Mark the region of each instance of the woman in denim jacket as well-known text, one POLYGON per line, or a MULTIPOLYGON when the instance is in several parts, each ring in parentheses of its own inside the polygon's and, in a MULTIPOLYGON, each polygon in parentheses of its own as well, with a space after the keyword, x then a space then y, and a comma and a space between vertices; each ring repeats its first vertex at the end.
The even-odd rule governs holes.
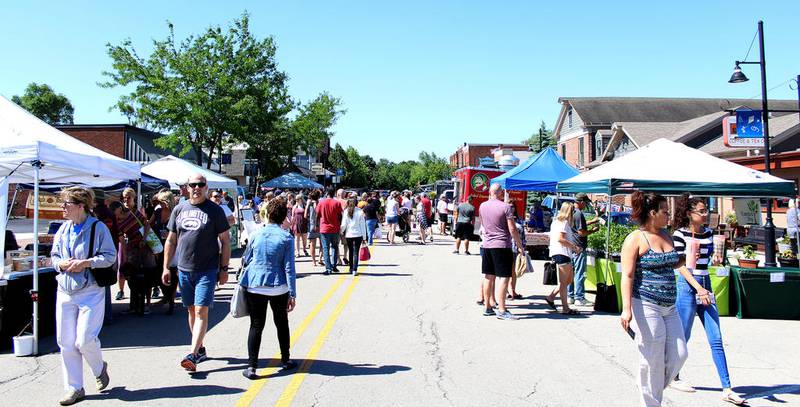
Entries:
POLYGON ((248 338, 248 367, 243 371, 243 375, 252 380, 259 378, 256 374, 261 337, 265 324, 267 305, 272 309, 280 348, 283 369, 291 369, 297 365, 289 359, 290 335, 287 314, 295 308, 296 284, 294 249, 294 239, 289 232, 281 228, 287 214, 286 201, 282 198, 275 198, 268 202, 265 212, 268 224, 251 236, 248 246, 242 258, 244 269, 239 284, 243 287, 250 319, 250 326, 248 338))
POLYGON ((89 215, 95 197, 91 190, 83 187, 69 187, 61 192, 62 205, 64 216, 68 221, 61 225, 55 236, 51 256, 53 265, 57 271, 56 326, 57 342, 61 350, 65 395, 60 401, 60 405, 71 405, 85 398, 83 383, 83 359, 85 359, 96 378, 97 391, 105 389, 109 382, 106 363, 102 359, 101 346, 98 336, 103 324, 105 308, 105 289, 96 284, 90 269, 109 267, 116 261, 116 251, 111 234, 104 223, 89 215), (94 253, 88 253, 90 243, 92 226, 94 226, 94 253))

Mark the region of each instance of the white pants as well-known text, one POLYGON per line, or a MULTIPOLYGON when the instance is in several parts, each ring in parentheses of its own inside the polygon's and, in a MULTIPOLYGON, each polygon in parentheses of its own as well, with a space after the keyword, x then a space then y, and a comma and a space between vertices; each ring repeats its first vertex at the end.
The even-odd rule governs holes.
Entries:
POLYGON ((661 406, 663 391, 678 374, 688 356, 682 325, 675 306, 664 307, 632 298, 631 306, 636 334, 636 342, 640 354, 639 383, 641 396, 640 405, 648 407, 661 406))
POLYGON ((83 389, 83 360, 84 358, 96 378, 102 373, 103 365, 100 342, 98 338, 104 320, 105 304, 105 289, 93 284, 71 295, 58 291, 56 302, 56 326, 57 342, 61 350, 62 362, 62 372, 66 391, 83 389))

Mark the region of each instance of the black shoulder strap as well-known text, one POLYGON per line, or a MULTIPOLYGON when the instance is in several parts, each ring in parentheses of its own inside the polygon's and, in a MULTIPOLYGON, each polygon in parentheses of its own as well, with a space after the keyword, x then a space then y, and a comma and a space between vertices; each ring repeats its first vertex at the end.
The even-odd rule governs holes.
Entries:
POLYGON ((89 250, 88 252, 89 254, 87 258, 90 257, 94 256, 94 246, 95 230, 96 224, 100 221, 94 221, 91 227, 90 233, 91 231, 90 240, 89 250))

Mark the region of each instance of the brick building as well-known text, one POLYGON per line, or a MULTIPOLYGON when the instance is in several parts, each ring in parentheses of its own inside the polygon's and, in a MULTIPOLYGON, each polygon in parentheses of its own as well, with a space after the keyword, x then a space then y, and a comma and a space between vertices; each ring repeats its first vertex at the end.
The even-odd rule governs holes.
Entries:
POLYGON ((455 153, 450 156, 450 165, 455 169, 470 166, 480 166, 480 159, 486 157, 493 157, 493 150, 500 148, 509 150, 524 152, 529 151, 529 146, 525 144, 471 144, 465 143, 457 149, 455 153))

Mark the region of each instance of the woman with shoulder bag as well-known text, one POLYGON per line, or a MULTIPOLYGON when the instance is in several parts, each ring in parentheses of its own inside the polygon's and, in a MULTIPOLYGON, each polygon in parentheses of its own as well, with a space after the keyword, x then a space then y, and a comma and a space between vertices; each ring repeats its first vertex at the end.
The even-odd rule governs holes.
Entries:
POLYGON ((288 209, 284 198, 274 198, 267 203, 265 210, 267 225, 259 230, 250 237, 248 245, 242 258, 244 270, 239 281, 245 297, 247 312, 250 318, 250 325, 247 343, 248 353, 248 366, 242 373, 247 379, 254 380, 258 378, 256 372, 262 335, 266 319, 267 307, 271 307, 281 353, 281 361, 284 369, 293 369, 296 365, 290 358, 290 334, 287 314, 295 308, 296 280, 294 250, 294 240, 290 233, 279 226, 284 222, 288 209))
POLYGON ((105 309, 105 289, 99 286, 90 270, 111 267, 116 259, 116 251, 110 232, 104 223, 89 215, 95 197, 91 190, 83 187, 69 187, 61 192, 63 215, 68 221, 61 225, 55 236, 51 256, 53 265, 57 272, 56 321, 56 335, 62 358, 62 370, 66 395, 58 402, 62 405, 71 405, 85 398, 83 383, 83 360, 85 359, 96 379, 96 387, 98 391, 105 389, 109 382, 107 364, 103 360, 98 336, 103 324, 105 309), (89 253, 91 244, 94 253, 89 253))
MULTIPOLYGON (((158 203, 151 218, 148 222, 160 240, 164 247, 169 232, 167 227, 174 204, 174 197, 172 192, 168 190, 158 192, 154 199, 158 203)), ((164 296, 157 304, 165 304, 168 306, 167 315, 172 315, 174 308, 174 298, 178 283, 177 272, 177 267, 169 267, 172 274, 169 285, 164 285, 161 278, 157 278, 154 289, 154 293, 158 286, 162 287, 164 296)), ((156 265, 164 263, 164 252, 155 255, 156 265)), ((157 298, 154 294, 153 298, 157 298)))

